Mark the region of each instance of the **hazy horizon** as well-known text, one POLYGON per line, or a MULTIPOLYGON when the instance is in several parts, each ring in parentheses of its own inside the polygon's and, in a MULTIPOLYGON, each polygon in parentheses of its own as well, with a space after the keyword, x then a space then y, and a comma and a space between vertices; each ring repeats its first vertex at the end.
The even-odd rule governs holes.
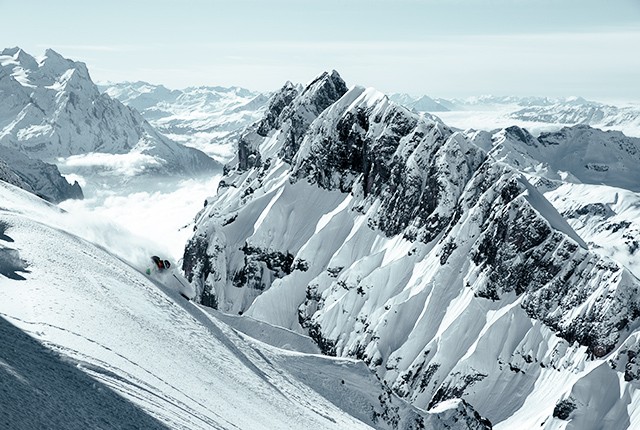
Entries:
POLYGON ((176 89, 192 86, 239 86, 258 91, 274 91, 286 81, 305 83, 324 70, 337 70, 349 85, 372 86, 383 92, 451 98, 485 95, 545 96, 552 97, 582 96, 594 101, 640 101, 640 56, 633 54, 640 45, 640 3, 633 0, 618 0, 604 4, 595 0, 554 2, 550 0, 454 0, 348 1, 327 0, 321 3, 287 0, 260 2, 253 0, 231 2, 194 0, 187 2, 145 0, 131 4, 118 1, 98 6, 75 0, 66 2, 64 10, 58 5, 30 0, 19 3, 0 0, 0 10, 6 18, 0 31, 5 47, 18 46, 37 57, 50 47, 66 57, 86 63, 95 82, 144 81, 176 89))

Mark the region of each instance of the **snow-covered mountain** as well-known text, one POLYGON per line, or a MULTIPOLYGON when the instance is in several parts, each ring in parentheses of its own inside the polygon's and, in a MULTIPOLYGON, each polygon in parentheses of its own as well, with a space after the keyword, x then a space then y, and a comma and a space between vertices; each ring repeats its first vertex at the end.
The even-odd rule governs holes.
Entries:
POLYGON ((616 260, 640 278, 640 261, 636 254, 640 246, 637 237, 640 227, 637 222, 640 199, 640 179, 636 167, 640 161, 640 139, 628 137, 617 131, 603 131, 584 125, 562 128, 558 132, 542 133, 536 138, 523 128, 511 127, 493 133, 470 131, 465 132, 468 138, 487 151, 495 159, 513 166, 525 175, 530 182, 536 185, 591 248, 616 260))
MULTIPOLYGON (((536 138, 525 129, 514 126, 493 133, 482 131, 477 132, 470 130, 464 132, 474 143, 489 152, 494 159, 504 162, 529 175, 529 179, 536 184, 543 179, 554 182, 556 187, 565 182, 592 184, 602 184, 640 192, 640 173, 637 168, 640 158, 640 138, 629 137, 618 131, 604 131, 585 125, 578 125, 571 127, 565 127, 555 132, 543 132, 536 138)), ((549 188, 554 184, 546 183, 549 188)))
POLYGON ((126 105, 135 108, 157 129, 174 140, 199 149, 220 160, 228 161, 235 148, 239 134, 244 127, 256 121, 262 116, 268 97, 260 93, 237 87, 192 87, 181 90, 170 90, 161 85, 155 85, 144 82, 126 82, 102 85, 98 87, 108 95, 119 100, 126 105))
POLYGON ((483 134, 456 132, 440 122, 397 105, 377 91, 356 86, 349 90, 335 71, 322 74, 301 90, 288 83, 271 98, 264 117, 244 131, 236 157, 227 167, 216 196, 208 200, 196 219, 197 230, 185 249, 184 270, 204 304, 311 335, 325 354, 362 359, 396 394, 420 408, 436 409, 445 400, 462 397, 498 428, 612 428, 633 428, 640 425, 636 356, 640 337, 639 280, 626 265, 589 245, 541 192, 559 189, 542 180, 566 180, 562 167, 569 166, 572 183, 605 181, 637 190, 638 180, 630 169, 640 148, 636 140, 579 126, 535 138, 518 128, 483 134), (513 155, 508 147, 515 142, 526 147, 513 155))
POLYGON ((164 173, 195 173, 217 168, 217 163, 202 152, 182 146, 159 133, 133 109, 127 107, 105 94, 101 94, 91 79, 85 64, 66 59, 51 49, 46 50, 43 58, 36 59, 19 48, 3 49, 0 58, 0 145, 17 150, 31 157, 49 161, 58 158, 90 153, 125 154, 143 159, 145 170, 164 173))
POLYGON ((454 399, 429 412, 415 408, 383 386, 361 361, 320 356, 309 338, 250 319, 235 320, 185 300, 172 284, 144 274, 145 260, 125 264, 116 251, 127 248, 130 254, 148 255, 148 251, 132 239, 131 235, 77 218, 12 185, 0 182, 0 357, 0 421, 2 427, 18 430, 40 428, 81 429, 89 428, 202 429, 300 428, 319 429, 401 428, 406 429, 486 429, 488 424, 464 401, 454 399), (92 242, 103 228, 108 228, 110 243, 92 242), (258 332, 266 343, 253 339, 258 332))

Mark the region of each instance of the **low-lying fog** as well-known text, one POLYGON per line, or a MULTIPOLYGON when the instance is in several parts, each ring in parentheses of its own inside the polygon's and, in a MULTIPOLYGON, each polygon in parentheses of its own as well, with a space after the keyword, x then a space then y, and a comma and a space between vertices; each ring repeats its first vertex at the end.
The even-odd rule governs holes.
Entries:
POLYGON ((203 206, 205 199, 215 194, 222 171, 201 177, 188 179, 172 177, 128 176, 114 170, 106 171, 90 171, 84 166, 75 166, 64 161, 58 164, 61 171, 69 181, 78 180, 83 189, 85 200, 68 200, 58 205, 69 213, 74 226, 74 231, 81 237, 103 246, 123 259, 139 267, 144 266, 151 255, 156 254, 175 263, 182 257, 185 244, 193 232, 193 219, 203 206))

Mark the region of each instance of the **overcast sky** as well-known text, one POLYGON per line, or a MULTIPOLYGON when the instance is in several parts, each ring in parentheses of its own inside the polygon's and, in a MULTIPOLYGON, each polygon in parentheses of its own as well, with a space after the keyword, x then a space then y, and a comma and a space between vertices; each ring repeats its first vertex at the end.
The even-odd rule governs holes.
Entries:
POLYGON ((19 46, 33 55, 39 56, 49 46, 69 58, 86 62, 95 81, 142 80, 175 88, 198 85, 237 85, 264 91, 277 89, 287 80, 305 83, 323 70, 337 69, 349 85, 373 86, 385 92, 404 92, 444 97, 453 97, 486 94, 507 95, 585 96, 599 100, 640 100, 640 0, 281 0, 212 0, 66 1, 0 0, 0 40, 5 47, 19 46))

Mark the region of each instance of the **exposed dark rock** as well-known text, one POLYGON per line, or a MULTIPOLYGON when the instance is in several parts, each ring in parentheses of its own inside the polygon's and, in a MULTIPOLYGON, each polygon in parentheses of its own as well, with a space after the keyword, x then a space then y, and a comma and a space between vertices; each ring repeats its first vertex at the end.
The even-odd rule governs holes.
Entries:
MULTIPOLYGON (((208 253, 209 243, 205 235, 197 235, 188 241, 184 251, 182 268, 188 281, 196 286, 198 297, 198 301, 205 306, 218 309, 218 300, 214 289, 211 283, 207 282, 210 275, 216 275, 214 267, 212 263, 215 257, 208 253)), ((223 250, 217 247, 217 253, 223 250)))
POLYGON ((466 388, 487 377, 486 374, 477 373, 477 374, 458 375, 458 379, 459 383, 455 385, 444 384, 440 386, 431 400, 427 409, 431 409, 438 404, 446 400, 463 397, 466 388))
POLYGON ((558 402, 554 408, 553 417, 563 420, 567 420, 570 416, 573 411, 577 408, 576 404, 570 399, 565 399, 558 402))
POLYGON ((312 121, 323 111, 334 103, 348 91, 347 87, 345 83, 336 71, 332 71, 331 73, 325 72, 312 81, 301 93, 299 98, 296 99, 284 109, 279 119, 281 124, 289 123, 287 132, 279 154, 282 159, 290 163, 300 147, 301 142, 312 121))
POLYGON ((0 165, 0 179, 22 188, 52 203, 57 203, 69 199, 83 199, 83 193, 81 188, 76 180, 72 185, 61 175, 56 165, 46 163, 40 160, 30 158, 20 152, 8 147, 1 147, 0 158, 0 164, 3 164, 4 168, 0 165))

